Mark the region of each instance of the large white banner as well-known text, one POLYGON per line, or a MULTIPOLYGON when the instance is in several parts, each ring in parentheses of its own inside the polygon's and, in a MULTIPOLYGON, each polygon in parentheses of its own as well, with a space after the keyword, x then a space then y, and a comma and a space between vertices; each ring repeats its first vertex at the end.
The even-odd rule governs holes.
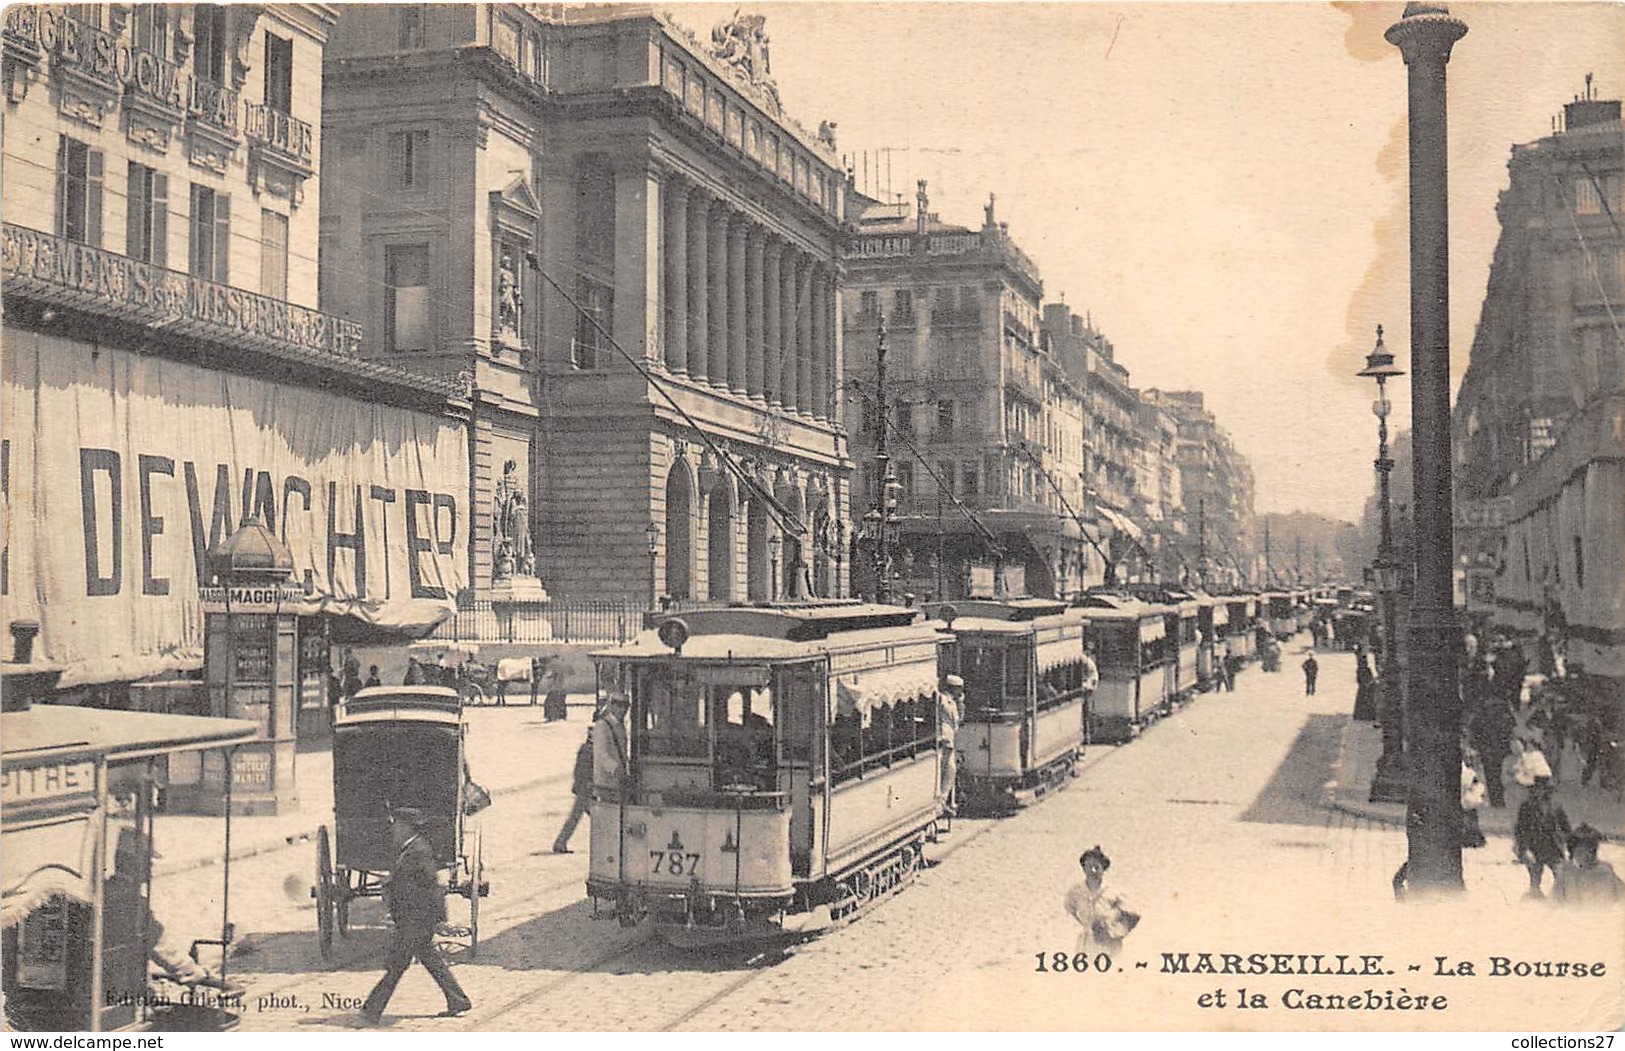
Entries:
POLYGON ((197 664, 201 657, 200 583, 206 582, 206 552, 252 514, 268 525, 292 550, 296 580, 311 597, 311 609, 353 615, 385 627, 433 624, 466 584, 469 468, 466 426, 453 419, 264 381, 8 327, 4 346, 3 437, 0 464, 6 499, 4 551, 0 564, 6 619, 38 618, 45 658, 69 666, 63 684, 120 680, 197 664))

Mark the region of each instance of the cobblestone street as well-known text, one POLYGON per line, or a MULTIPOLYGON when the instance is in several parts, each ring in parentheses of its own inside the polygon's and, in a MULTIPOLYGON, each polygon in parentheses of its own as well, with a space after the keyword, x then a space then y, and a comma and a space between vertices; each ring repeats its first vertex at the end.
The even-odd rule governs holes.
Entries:
MULTIPOLYGON (((1522 898, 1527 881, 1504 835, 1465 856, 1468 895, 1455 903, 1402 907, 1393 903, 1389 879, 1405 853, 1401 830, 1330 806, 1350 729, 1354 661, 1347 654, 1323 654, 1320 695, 1306 699, 1291 651, 1281 675, 1245 671, 1234 694, 1205 694, 1125 747, 1091 749, 1080 776, 1066 790, 1009 819, 958 820, 917 882, 854 924, 799 944, 711 955, 680 951, 653 940, 647 925, 630 930, 594 918, 583 895, 586 855, 544 852, 570 801, 563 776, 583 725, 531 726, 529 711, 477 711, 472 716, 473 753, 490 757, 477 774, 500 791, 484 822, 491 894, 482 913, 480 954, 456 967, 477 1007, 459 1022, 431 1018, 444 1005, 421 968, 408 973, 385 1019, 393 1028, 437 1030, 747 1030, 1081 1028, 1303 1028, 1306 1012, 1282 1009, 1286 989, 1355 994, 1367 988, 1447 997, 1447 1009, 1407 1013, 1406 1026, 1460 1029, 1533 1024, 1529 1002, 1506 996, 1512 981, 1487 976, 1492 954, 1515 960, 1547 959, 1550 925, 1570 918, 1522 898), (1037 953, 1071 953, 1077 930, 1060 906, 1064 891, 1077 877, 1077 854, 1097 842, 1114 858, 1108 878, 1145 917, 1107 973, 1037 973, 1037 953), (1204 953, 1325 953, 1324 970, 1336 970, 1335 955, 1383 954, 1381 977, 1220 976, 1164 973, 1163 953, 1204 953), (1235 988, 1265 992, 1271 1009, 1234 1015, 1235 988), (1475 977, 1438 977, 1435 956, 1476 962, 1475 977), (512 771, 497 765, 493 740, 517 740, 512 771), (1227 1007, 1198 1008, 1199 995, 1228 989, 1227 1007), (523 773, 541 782, 503 795, 499 787, 523 773)), ((314 850, 305 843, 234 866, 232 914, 244 936, 232 967, 249 988, 245 1030, 346 1027, 380 969, 388 926, 376 901, 357 905, 353 937, 339 943, 333 969, 321 969, 309 896, 314 850)), ((1603 1027, 1618 1023, 1617 979, 1552 979, 1542 998, 1553 1018, 1603 1027)), ((1605 961, 1611 975, 1621 967, 1620 915, 1567 932, 1563 959, 1605 961)), ((159 904, 209 892, 219 873, 205 868, 159 881, 159 904)), ((1340 1011, 1340 1026, 1382 1028, 1395 1024, 1390 1011, 1340 1011)))

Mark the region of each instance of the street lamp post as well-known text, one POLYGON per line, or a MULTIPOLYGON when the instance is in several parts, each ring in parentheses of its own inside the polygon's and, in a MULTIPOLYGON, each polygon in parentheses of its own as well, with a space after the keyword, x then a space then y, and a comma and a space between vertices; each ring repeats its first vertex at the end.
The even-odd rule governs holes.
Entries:
POLYGON ((889 415, 887 369, 887 333, 883 313, 878 316, 877 341, 876 397, 878 418, 877 425, 876 468, 879 479, 876 508, 865 514, 864 520, 871 525, 877 578, 876 598, 879 603, 889 603, 891 599, 892 572, 889 527, 893 519, 898 484, 893 474, 888 448, 889 415))
POLYGON ((780 593, 779 582, 779 570, 782 541, 781 537, 776 533, 769 538, 768 543, 770 558, 770 576, 769 601, 777 602, 780 593))
POLYGON ((647 550, 649 561, 649 608, 654 611, 658 606, 657 555, 659 528, 652 520, 646 527, 647 550))
POLYGON ((1377 683, 1379 716, 1383 738, 1383 748, 1370 789, 1370 802, 1403 802, 1408 798, 1404 750, 1404 711, 1401 686, 1396 673, 1396 598, 1398 567, 1392 548, 1390 477, 1394 464, 1389 457, 1387 419, 1392 409, 1385 392, 1386 380, 1404 375, 1383 342, 1383 328, 1378 325, 1376 344, 1357 376, 1376 380, 1379 395, 1371 408, 1378 421, 1378 456, 1374 464, 1379 484, 1380 532, 1374 571, 1382 603, 1383 649, 1377 683))
POLYGON ((1453 46, 1468 30, 1442 3, 1411 1, 1400 19, 1385 32, 1385 39, 1401 50, 1407 72, 1409 185, 1411 368, 1415 583, 1407 620, 1406 694, 1410 720, 1405 731, 1412 754, 1407 812, 1408 878, 1413 889, 1423 894, 1458 892, 1463 888, 1459 775, 1461 704, 1457 682, 1458 635, 1454 610, 1449 315, 1448 155, 1446 69, 1453 46))

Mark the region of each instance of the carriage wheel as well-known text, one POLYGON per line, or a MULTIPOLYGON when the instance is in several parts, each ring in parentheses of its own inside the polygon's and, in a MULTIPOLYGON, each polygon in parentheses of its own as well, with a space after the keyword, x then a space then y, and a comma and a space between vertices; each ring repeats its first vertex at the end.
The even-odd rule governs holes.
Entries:
POLYGON ((463 694, 464 703, 468 705, 483 705, 487 698, 484 690, 478 683, 470 681, 464 683, 463 694))
POLYGON ((319 828, 316 848, 317 880, 315 884, 319 949, 324 962, 331 962, 335 919, 335 893, 330 840, 327 828, 324 824, 319 828))
POLYGON ((470 937, 469 955, 471 959, 477 955, 479 936, 478 927, 483 871, 482 837, 477 829, 473 835, 473 853, 470 867, 471 879, 469 894, 470 919, 469 923, 470 937))
POLYGON ((350 933, 350 907, 354 896, 349 884, 349 873, 347 869, 344 873, 344 879, 336 882, 336 923, 338 934, 343 938, 348 938, 350 933))

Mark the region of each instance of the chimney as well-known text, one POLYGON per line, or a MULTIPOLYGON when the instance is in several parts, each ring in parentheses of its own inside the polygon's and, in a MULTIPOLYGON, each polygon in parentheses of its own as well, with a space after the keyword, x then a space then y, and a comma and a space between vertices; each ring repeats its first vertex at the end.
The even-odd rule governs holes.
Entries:
POLYGON ((917 200, 916 233, 922 236, 926 234, 929 216, 928 208, 927 183, 926 179, 918 179, 917 184, 917 200))
POLYGON ((1564 106, 1564 130, 1570 131, 1589 126, 1621 120, 1621 100, 1601 100, 1596 97, 1592 82, 1594 76, 1588 72, 1585 77, 1585 92, 1583 96, 1576 96, 1574 101, 1564 106))

